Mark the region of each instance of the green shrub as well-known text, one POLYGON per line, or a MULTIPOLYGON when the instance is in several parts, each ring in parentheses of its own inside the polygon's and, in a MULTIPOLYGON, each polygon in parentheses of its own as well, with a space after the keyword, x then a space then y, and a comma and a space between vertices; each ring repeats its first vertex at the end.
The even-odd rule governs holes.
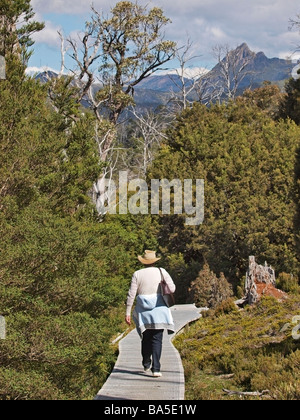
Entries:
POLYGON ((205 264, 203 270, 199 274, 196 280, 191 283, 190 291, 190 300, 194 303, 199 307, 205 307, 214 308, 225 300, 226 300, 233 296, 233 292, 231 286, 226 279, 222 272, 219 278, 212 272, 207 264, 205 264))
POLYGON ((233 312, 238 312, 238 309, 236 305, 235 304, 233 299, 230 298, 223 301, 216 306, 214 310, 214 315, 217 316, 227 314, 229 314, 233 312))
POLYGON ((298 277, 291 274, 283 273, 282 273, 278 276, 277 283, 277 287, 285 292, 290 293, 300 293, 300 288, 299 281, 298 277))
MULTIPOLYGON (((242 311, 231 311, 227 314, 220 311, 217 316, 203 318, 193 325, 186 333, 181 335, 174 341, 181 354, 184 366, 187 366, 186 387, 188 399, 230 399, 234 398, 223 393, 222 388, 250 392, 269 390, 270 392, 263 397, 267 399, 280 400, 290 399, 295 400, 299 399, 300 351, 300 341, 294 340, 291 335, 291 327, 282 333, 282 327, 287 323, 291 323, 294 316, 299 314, 300 296, 295 296, 282 303, 265 296, 258 305, 248 307, 242 311)), ((224 304, 226 313, 227 305, 231 306, 229 301, 224 304)))

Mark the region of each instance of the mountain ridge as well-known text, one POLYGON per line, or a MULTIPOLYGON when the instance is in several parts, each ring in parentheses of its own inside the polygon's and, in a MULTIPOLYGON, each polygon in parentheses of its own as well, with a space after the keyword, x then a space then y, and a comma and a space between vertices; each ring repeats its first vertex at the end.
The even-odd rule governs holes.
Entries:
MULTIPOLYGON (((248 44, 244 42, 234 50, 232 50, 209 71, 199 75, 199 79, 204 86, 207 85, 217 90, 221 88, 224 82, 221 69, 222 65, 227 59, 230 60, 230 54, 236 62, 236 68, 241 67, 247 62, 245 73, 239 82, 239 85, 236 94, 241 95, 247 88, 254 89, 259 87, 266 81, 283 86, 284 81, 291 78, 296 65, 290 60, 286 60, 275 57, 273 58, 268 58, 263 51, 256 53, 249 48, 248 44)), ((156 73, 146 78, 135 87, 135 101, 139 110, 155 109, 162 105, 166 105, 172 97, 180 93, 182 82, 180 75, 173 69, 169 73, 160 75, 156 73)), ((58 76, 52 69, 39 73, 34 77, 43 83, 53 77, 58 76)), ((194 78, 185 77, 186 88, 190 88, 196 79, 194 78)), ((198 100, 197 96, 195 92, 191 92, 189 98, 192 101, 198 100)), ((94 85, 97 90, 99 86, 94 85)))
MULTIPOLYGON (((256 88, 260 86, 264 81, 277 82, 281 82, 292 76, 292 71, 296 65, 290 60, 281 59, 276 57, 272 58, 268 58, 263 51, 256 53, 251 50, 246 42, 229 52, 240 62, 248 60, 249 64, 245 70, 250 74, 244 78, 240 84, 240 88, 243 89, 251 87, 256 88)), ((162 92, 169 92, 171 87, 173 87, 173 91, 179 91, 178 86, 176 90, 176 83, 180 83, 180 76, 173 74, 165 75, 161 76, 156 74, 142 81, 136 89, 150 89, 162 92)), ((217 84, 217 79, 220 78, 220 63, 217 63, 212 69, 202 76, 203 80, 209 79, 217 84)), ((188 82, 189 78, 185 76, 185 80, 188 82)), ((224 56, 222 63, 226 58, 224 56)))

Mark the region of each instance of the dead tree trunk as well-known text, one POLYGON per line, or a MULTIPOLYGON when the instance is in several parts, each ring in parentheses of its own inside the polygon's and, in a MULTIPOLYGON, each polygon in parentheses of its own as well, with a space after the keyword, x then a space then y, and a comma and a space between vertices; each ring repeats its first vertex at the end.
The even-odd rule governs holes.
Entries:
POLYGON ((247 304, 251 305, 256 303, 264 296, 270 296, 280 301, 288 298, 288 295, 282 291, 276 288, 276 280, 275 271, 270 265, 269 267, 266 261, 265 265, 260 265, 256 263, 254 256, 249 257, 249 268, 246 275, 245 291, 246 293, 244 298, 240 300, 235 302, 237 306, 242 307, 247 304))
POLYGON ((253 255, 249 259, 249 267, 248 271, 246 275, 246 283, 245 287, 246 291, 246 297, 249 304, 254 304, 259 300, 260 296, 260 292, 258 286, 260 284, 272 285, 274 288, 276 284, 276 280, 275 271, 271 266, 268 266, 267 261, 264 266, 257 264, 253 255))

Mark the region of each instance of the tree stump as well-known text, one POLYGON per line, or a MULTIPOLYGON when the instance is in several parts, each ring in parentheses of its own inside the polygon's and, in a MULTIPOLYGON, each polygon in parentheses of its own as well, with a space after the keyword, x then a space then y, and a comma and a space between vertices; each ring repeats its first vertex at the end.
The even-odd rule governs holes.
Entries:
POLYGON ((271 285, 275 288, 276 282, 275 270, 270 266, 266 262, 264 266, 257 264, 254 256, 249 256, 249 268, 246 275, 246 283, 245 287, 246 291, 246 297, 249 304, 254 304, 259 300, 260 296, 260 291, 258 285, 271 285))
POLYGON ((249 268, 246 275, 246 279, 245 288, 246 292, 245 297, 236 303, 239 307, 243 307, 246 303, 252 305, 256 303, 260 300, 262 296, 272 296, 279 300, 287 299, 287 294, 280 290, 276 289, 276 279, 275 270, 270 266, 266 262, 264 266, 256 263, 254 255, 249 258, 249 268))

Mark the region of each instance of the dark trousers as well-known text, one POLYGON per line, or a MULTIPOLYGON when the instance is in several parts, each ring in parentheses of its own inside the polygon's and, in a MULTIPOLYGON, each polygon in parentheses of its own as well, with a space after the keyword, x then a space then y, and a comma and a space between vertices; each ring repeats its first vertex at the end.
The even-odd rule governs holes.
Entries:
POLYGON ((154 330, 148 329, 143 334, 142 346, 143 366, 150 369, 152 361, 152 372, 160 372, 161 365, 160 362, 162 352, 163 336, 164 330, 154 330))

